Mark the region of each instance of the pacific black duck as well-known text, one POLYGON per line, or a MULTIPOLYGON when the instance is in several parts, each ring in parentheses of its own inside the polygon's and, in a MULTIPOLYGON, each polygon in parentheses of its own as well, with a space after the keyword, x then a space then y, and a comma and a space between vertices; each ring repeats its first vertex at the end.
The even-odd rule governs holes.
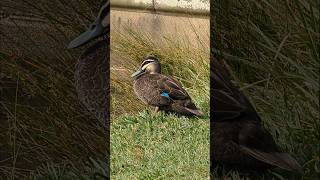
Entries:
POLYGON ((108 36, 109 32, 109 0, 104 1, 96 19, 89 27, 87 31, 83 33, 69 44, 68 48, 74 48, 79 47, 85 44, 94 39, 99 38, 98 42, 95 43, 87 49, 80 57, 76 65, 75 76, 75 84, 77 93, 80 100, 86 107, 90 112, 92 112, 99 121, 104 124, 107 122, 109 112, 108 108, 109 80, 109 40, 108 36))
POLYGON ((273 138, 261 124, 261 119, 249 101, 232 83, 229 78, 229 74, 225 71, 222 65, 215 60, 212 60, 211 65, 211 102, 212 106, 211 141, 211 159, 214 167, 219 164, 239 170, 250 171, 252 170, 257 171, 264 170, 269 168, 278 167, 290 171, 301 172, 302 168, 297 161, 288 154, 280 151, 273 138))
POLYGON ((183 88, 181 84, 177 81, 171 77, 166 76, 161 74, 161 66, 159 61, 156 57, 152 56, 148 56, 142 63, 138 71, 131 75, 134 79, 134 90, 139 99, 145 103, 152 106, 156 107, 156 111, 174 112, 175 113, 185 115, 191 115, 202 116, 204 113, 197 108, 188 94, 183 88))

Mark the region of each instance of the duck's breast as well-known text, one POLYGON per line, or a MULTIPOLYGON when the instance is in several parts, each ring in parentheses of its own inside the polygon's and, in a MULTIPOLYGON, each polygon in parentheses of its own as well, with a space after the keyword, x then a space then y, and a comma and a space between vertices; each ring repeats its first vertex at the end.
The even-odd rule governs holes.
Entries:
POLYGON ((108 82, 109 74, 109 65, 108 61, 109 57, 107 42, 105 41, 99 41, 87 49, 85 53, 81 57, 76 65, 75 76, 75 84, 79 99, 88 109, 91 112, 95 115, 97 119, 104 123, 104 122, 108 121, 108 106, 109 80, 108 82))
POLYGON ((135 93, 138 97, 141 100, 145 103, 154 106, 166 106, 170 104, 171 102, 169 98, 162 96, 161 97, 162 90, 158 84, 158 80, 162 77, 160 75, 156 74, 145 74, 137 79, 134 83, 134 89, 135 93))

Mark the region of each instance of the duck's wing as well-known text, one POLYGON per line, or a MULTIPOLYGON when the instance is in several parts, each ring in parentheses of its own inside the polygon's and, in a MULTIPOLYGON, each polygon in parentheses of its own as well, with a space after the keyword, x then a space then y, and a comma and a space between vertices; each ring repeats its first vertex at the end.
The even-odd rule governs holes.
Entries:
POLYGON ((160 77, 157 81, 158 86, 161 92, 161 96, 162 96, 175 100, 179 100, 188 99, 190 98, 188 94, 183 88, 181 84, 176 80, 171 77, 160 75, 160 77))
POLYGON ((298 172, 302 172, 302 168, 298 162, 287 153, 280 152, 270 133, 267 132, 264 128, 259 125, 252 124, 248 124, 242 127, 239 136, 239 143, 240 151, 258 160, 271 165, 275 166, 291 171, 298 172))
POLYGON ((255 110, 249 101, 231 81, 227 72, 219 62, 215 59, 211 59, 211 65, 210 69, 211 73, 211 101, 213 105, 213 110, 212 108, 213 116, 213 120, 216 121, 232 120, 244 114, 251 114, 257 121, 261 121, 257 114, 255 110))
POLYGON ((181 110, 182 109, 187 112, 197 116, 203 116, 204 114, 202 111, 197 108, 186 91, 182 86, 180 82, 171 77, 161 75, 161 77, 157 82, 161 90, 161 95, 174 101, 175 102, 171 105, 174 107, 181 110))

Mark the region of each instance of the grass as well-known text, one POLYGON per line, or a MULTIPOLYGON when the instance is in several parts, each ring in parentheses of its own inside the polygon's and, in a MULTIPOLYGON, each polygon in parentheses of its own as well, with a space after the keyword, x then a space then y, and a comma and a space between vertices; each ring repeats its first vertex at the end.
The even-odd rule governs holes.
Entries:
POLYGON ((68 51, 65 46, 84 29, 84 25, 90 24, 95 17, 100 4, 95 1, 83 0, 74 0, 70 1, 58 0, 49 1, 43 0, 38 1, 30 0, 17 1, 6 0, 0 4, 8 14, 15 13, 30 14, 45 22, 39 23, 9 19, 0 32, 1 45, 0 50, 0 65, 1 69, 0 82, 1 91, 0 108, 0 117, 1 121, 0 130, 0 177, 11 179, 64 179, 68 178, 77 179, 93 178, 96 174, 106 174, 108 169, 100 167, 106 167, 106 141, 107 133, 79 101, 74 86, 74 70, 75 64, 83 49, 68 51))
MULTIPOLYGON (((213 54, 220 60, 228 64, 235 81, 251 100, 262 118, 265 126, 271 133, 281 148, 295 157, 304 169, 304 173, 300 176, 275 170, 267 172, 264 176, 259 176, 260 179, 317 179, 319 175, 320 150, 319 91, 319 36, 319 1, 308 1, 300 0, 279 2, 274 0, 252 1, 223 1, 216 0, 211 5, 213 20, 211 31, 211 45, 213 54)), ((242 175, 235 171, 231 171, 219 178, 226 179, 248 179, 250 176, 242 175)), ((215 178, 219 179, 216 174, 212 174, 215 178)))
POLYGON ((203 119, 193 118, 178 117, 174 115, 168 115, 163 113, 154 115, 149 110, 145 110, 136 115, 130 116, 124 116, 116 119, 112 125, 111 154, 111 167, 112 171, 111 176, 114 179, 162 179, 160 178, 179 179, 187 178, 196 179, 205 179, 209 173, 209 123, 207 118, 203 119))
POLYGON ((202 49, 195 49, 184 43, 183 38, 171 37, 164 35, 159 37, 159 39, 152 39, 150 33, 141 31, 136 26, 124 26, 122 30, 111 29, 111 101, 112 107, 111 116, 112 120, 111 129, 111 178, 116 179, 160 179, 164 178, 175 179, 207 179, 209 175, 209 56, 209 34, 206 41, 202 41, 202 49), (179 117, 175 115, 161 113, 155 114, 153 108, 147 106, 140 101, 133 92, 133 81, 130 76, 140 65, 144 57, 150 54, 158 56, 162 65, 163 74, 170 75, 179 80, 201 110, 205 112, 205 117, 201 118, 195 118, 179 117))

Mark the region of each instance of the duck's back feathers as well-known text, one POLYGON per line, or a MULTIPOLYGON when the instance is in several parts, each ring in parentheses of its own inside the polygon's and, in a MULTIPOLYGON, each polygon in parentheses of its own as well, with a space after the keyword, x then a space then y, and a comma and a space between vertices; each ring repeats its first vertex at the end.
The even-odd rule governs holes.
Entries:
POLYGON ((214 115, 213 113, 214 119, 214 121, 222 121, 235 118, 241 115, 241 113, 245 112, 246 108, 246 107, 240 104, 238 100, 234 99, 234 97, 232 97, 232 94, 229 94, 223 91, 217 90, 212 90, 211 94, 212 93, 214 94, 213 99, 213 109, 214 115))
POLYGON ((242 116, 252 116, 252 120, 260 122, 261 120, 253 107, 248 99, 239 90, 231 81, 227 72, 220 63, 219 64, 216 60, 212 60, 210 69, 211 73, 211 101, 213 105, 212 112, 213 116, 213 121, 219 121, 234 120, 234 118, 242 116))
POLYGON ((177 100, 190 99, 190 97, 186 91, 185 91, 180 83, 171 77, 165 76, 161 74, 157 74, 159 79, 157 81, 158 86, 161 91, 167 93, 170 98, 174 100, 177 100))

